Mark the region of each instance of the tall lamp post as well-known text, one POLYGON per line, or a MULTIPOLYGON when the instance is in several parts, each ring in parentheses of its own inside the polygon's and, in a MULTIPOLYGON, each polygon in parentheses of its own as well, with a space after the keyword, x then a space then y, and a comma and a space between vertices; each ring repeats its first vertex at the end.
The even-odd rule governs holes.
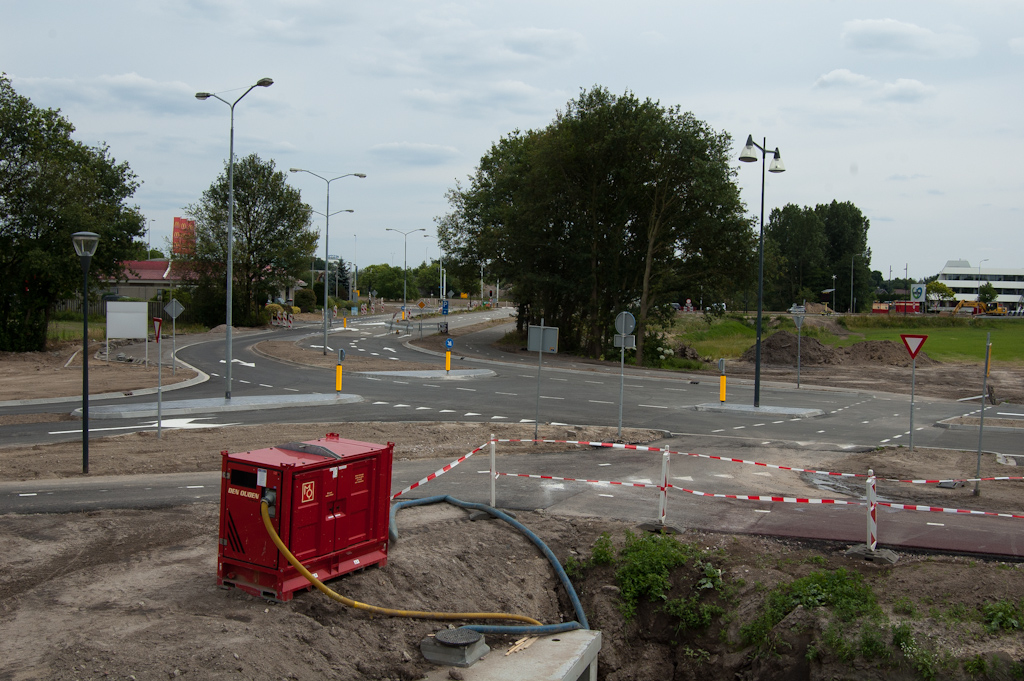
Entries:
POLYGON ((392 231, 403 235, 405 243, 403 262, 404 275, 403 278, 403 312, 406 312, 407 302, 407 239, 408 235, 417 232, 426 232, 426 228, 420 228, 404 232, 390 228, 386 228, 386 231, 392 231))
POLYGON ((256 87, 270 87, 274 81, 270 78, 261 78, 233 102, 224 99, 215 93, 199 92, 194 95, 197 99, 203 101, 212 97, 224 103, 230 107, 229 177, 229 196, 227 241, 226 308, 226 348, 225 352, 226 372, 226 382, 225 399, 230 400, 232 383, 232 312, 233 248, 233 210, 234 206, 233 189, 233 176, 234 158, 233 149, 234 127, 234 113, 235 105, 256 87))
POLYGON ((327 355, 329 325, 328 318, 328 278, 327 274, 328 260, 329 219, 331 215, 343 212, 355 212, 351 209, 339 210, 332 214, 329 207, 330 195, 330 184, 335 180, 351 176, 361 178, 366 178, 365 173, 348 173, 328 179, 308 170, 297 168, 290 168, 291 173, 306 173, 320 179, 326 183, 326 211, 322 214, 325 218, 325 246, 324 298, 324 327, 323 354, 327 355))
POLYGON ((82 461, 83 474, 89 474, 89 429, 88 418, 89 414, 88 361, 88 275, 92 257, 98 248, 99 235, 92 232, 77 232, 72 235, 72 240, 75 251, 80 258, 80 262, 83 274, 83 406, 82 410, 83 418, 83 438, 82 461))
MULTIPOLYGON (((754 408, 759 407, 760 387, 761 352, 763 293, 764 255, 764 211, 765 177, 766 141, 763 137, 762 145, 757 145, 749 134, 746 144, 739 157, 741 162, 754 162, 759 159, 755 149, 760 151, 760 160, 762 160, 762 176, 759 244, 759 262, 755 358, 754 408)), ((786 171, 777 147, 773 153, 773 160, 767 170, 773 173, 780 173, 786 171)))
POLYGON ((989 258, 986 258, 979 261, 978 270, 978 300, 981 301, 981 292, 980 290, 982 285, 981 281, 981 264, 989 260, 989 258))

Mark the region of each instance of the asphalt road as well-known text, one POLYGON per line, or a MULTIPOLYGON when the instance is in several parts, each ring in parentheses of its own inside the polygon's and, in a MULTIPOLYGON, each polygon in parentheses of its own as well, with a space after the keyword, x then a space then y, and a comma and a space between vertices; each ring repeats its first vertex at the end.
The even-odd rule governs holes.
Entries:
MULTIPOLYGON (((488 344, 505 329, 494 329, 456 339, 453 368, 483 368, 494 373, 487 377, 459 380, 346 373, 345 392, 362 396, 355 404, 200 414, 164 420, 164 428, 281 422, 434 421, 531 423, 538 413, 541 422, 614 426, 618 424, 620 383, 623 394, 623 426, 659 429, 671 434, 678 449, 711 451, 736 444, 820 448, 850 451, 909 442, 909 396, 761 383, 761 405, 823 410, 817 418, 789 418, 765 413, 700 411, 696 405, 719 403, 717 377, 691 376, 630 368, 620 377, 619 369, 546 355, 538 377, 538 363, 532 357, 495 352, 488 344)), ((0 484, 0 512, 62 512, 92 508, 168 505, 215 500, 220 491, 214 474, 121 478, 0 484)), ((672 490, 668 519, 686 527, 863 541, 865 521, 862 508, 705 499, 672 490)), ((1018 556, 1016 520, 957 516, 880 509, 883 543, 1018 556)), ((650 489, 604 488, 579 483, 500 478, 499 505, 630 519, 653 518, 657 507, 656 493, 650 489)), ((233 397, 334 393, 334 372, 284 364, 255 354, 250 346, 268 338, 322 346, 321 326, 234 335, 233 397)), ((601 479, 655 480, 660 474, 660 458, 619 452, 612 457, 538 455, 529 457, 530 473, 601 479)), ((415 335, 388 329, 389 316, 358 319, 350 329, 333 328, 329 341, 331 354, 341 346, 346 352, 442 365, 444 359, 405 345, 415 335)), ((939 428, 938 421, 975 411, 976 405, 919 397, 914 406, 914 442, 916 446, 967 449, 978 447, 978 431, 939 428)), ((222 336, 178 347, 178 356, 212 377, 208 382, 163 394, 166 401, 224 397, 222 336)), ((73 421, 1 427, 0 434, 8 445, 80 439, 81 423, 73 421)), ((422 495, 449 493, 468 500, 487 501, 486 484, 480 492, 479 457, 431 483, 422 495)), ((155 419, 91 419, 91 435, 155 429, 155 419)), ((700 480, 693 476, 680 486, 734 494, 757 494, 758 490, 723 479, 700 480)), ((985 450, 1020 454, 1019 434, 987 430, 984 440, 985 450)), ((395 490, 436 466, 438 462, 395 462, 395 490)), ((0 413, 68 412, 77 401, 58 404, 5 406, 0 413)), ((752 404, 751 382, 732 381, 729 388, 729 404, 752 404)), ((450 317, 453 328, 509 314, 507 309, 450 317)), ((1002 405, 987 413, 1024 413, 1022 406, 1002 405)), ((154 402, 152 394, 121 398, 118 403, 154 402)))

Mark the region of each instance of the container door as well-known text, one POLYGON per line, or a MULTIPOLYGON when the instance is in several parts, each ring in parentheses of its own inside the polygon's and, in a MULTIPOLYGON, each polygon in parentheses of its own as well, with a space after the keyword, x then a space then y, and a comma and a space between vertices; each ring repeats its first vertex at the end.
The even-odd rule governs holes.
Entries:
POLYGON ((300 562, 332 552, 334 534, 329 509, 334 500, 334 481, 331 469, 319 469, 295 475, 293 479, 291 530, 289 548, 300 562))
POLYGON ((372 492, 376 474, 377 456, 343 466, 338 472, 338 496, 339 502, 336 507, 342 512, 337 514, 336 536, 335 549, 339 550, 366 541, 370 538, 373 520, 372 505, 380 501, 373 498, 372 492))

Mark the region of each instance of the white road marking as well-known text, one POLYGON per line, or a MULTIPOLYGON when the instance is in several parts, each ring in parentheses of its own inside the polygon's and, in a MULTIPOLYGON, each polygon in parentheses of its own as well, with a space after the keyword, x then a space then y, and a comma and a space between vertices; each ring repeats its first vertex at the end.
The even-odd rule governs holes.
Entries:
POLYGON ((467 388, 457 387, 456 390, 469 391, 476 391, 476 389, 471 389, 467 388))
POLYGON ((890 441, 890 439, 884 439, 879 442, 883 443, 886 443, 890 441))
POLYGON ((259 384, 260 387, 270 388, 274 388, 273 387, 272 385, 263 384, 259 384))
POLYGON ((240 383, 246 384, 250 384, 250 382, 242 379, 235 379, 240 383))
POLYGON ((752 474, 765 477, 772 477, 772 473, 762 472, 756 472, 752 474))
POLYGON ((502 420, 507 419, 507 417, 501 416, 492 416, 492 419, 490 420, 502 420))
POLYGON ((734 427, 733 429, 745 429, 745 426, 736 426, 738 427, 734 427))
POLYGON ((479 416, 482 414, 478 413, 468 412, 470 413, 465 413, 464 416, 479 416))
POLYGON ((395 380, 394 383, 399 384, 409 384, 409 382, 405 381, 401 381, 395 380))
POLYGON ((206 486, 202 485, 189 485, 184 488, 188 489, 202 489, 206 486))
POLYGON ((548 399, 563 400, 566 398, 559 397, 543 396, 543 395, 539 397, 542 399, 548 399))
POLYGON ((455 413, 454 410, 446 409, 444 409, 439 412, 440 413, 455 413))
POLYGON ((726 478, 730 479, 734 477, 730 474, 713 474, 713 477, 726 478))
POLYGON ((522 419, 521 418, 520 423, 531 423, 535 421, 531 419, 530 419, 522 419))
POLYGON ((725 430, 723 429, 717 429, 712 431, 714 433, 722 432, 725 430))
POLYGON ((295 392, 299 392, 299 390, 297 389, 285 387, 284 390, 295 392))
POLYGON ((826 432, 825 430, 821 430, 817 431, 818 434, 822 434, 826 432))
POLYGON ((593 400, 589 400, 587 401, 591 403, 610 404, 614 404, 614 402, 609 401, 593 400))
POLYGON ((496 392, 495 394, 510 396, 517 396, 517 394, 516 393, 496 392))
POLYGON ((675 480, 685 481, 692 482, 693 478, 690 476, 679 476, 672 478, 675 480))
POLYGON ((926 524, 930 526, 936 526, 943 527, 944 525, 943 523, 939 523, 927 522, 926 524))
POLYGON ((780 420, 778 421, 773 421, 773 424, 780 424, 784 422, 785 421, 780 420))
POLYGON ((374 402, 373 405, 385 405, 390 403, 383 401, 376 401, 378 402, 374 402))
POLYGON ((404 404, 396 404, 395 403, 394 408, 407 408, 411 406, 412 405, 404 404))
POLYGON ((597 465, 600 467, 612 466, 611 465, 613 464, 609 463, 601 463, 597 465))
POLYGON ((770 513, 770 510, 756 509, 754 509, 754 512, 763 513, 770 513))
POLYGON ((665 388, 665 390, 670 391, 686 391, 686 389, 670 388, 665 388))
POLYGON ((19 493, 18 497, 32 497, 37 496, 37 493, 19 493))
POLYGON ((600 384, 602 385, 605 383, 601 381, 591 381, 587 380, 586 383, 596 384, 600 384))
POLYGON ((653 408, 660 409, 668 409, 668 407, 666 406, 654 405, 640 404, 639 407, 653 408))
POLYGON ((766 425, 765 423, 756 423, 758 424, 754 424, 753 427, 760 427, 766 425))
POLYGON ((598 496, 603 497, 610 498, 614 498, 614 495, 610 494, 603 494, 599 493, 598 496))
POLYGON ((441 386, 430 384, 423 384, 423 387, 427 387, 438 388, 441 386))
POLYGON ((558 381, 563 381, 563 382, 567 381, 567 379, 561 378, 552 378, 549 380, 558 381))

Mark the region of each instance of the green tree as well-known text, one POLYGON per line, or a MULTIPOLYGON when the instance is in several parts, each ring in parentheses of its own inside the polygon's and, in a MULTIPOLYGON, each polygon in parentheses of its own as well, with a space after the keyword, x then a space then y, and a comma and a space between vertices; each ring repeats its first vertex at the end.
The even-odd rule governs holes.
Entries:
POLYGON ((927 283, 926 290, 927 299, 935 303, 950 301, 955 300, 955 293, 945 283, 934 280, 927 283))
MULTIPOLYGON (((236 162, 234 172, 233 321, 242 325, 260 324, 263 303, 280 289, 307 275, 319 234, 311 228, 311 208, 301 201, 300 192, 287 184, 285 174, 276 170, 274 161, 264 161, 254 153, 236 162)), ((225 170, 204 193, 200 201, 187 207, 185 213, 196 221, 195 242, 191 253, 184 257, 191 282, 196 285, 195 301, 198 312, 210 326, 224 321, 224 293, 226 285, 226 259, 228 196, 228 169, 225 163, 225 170)))
POLYGON ((978 300, 986 305, 995 301, 998 294, 996 289, 990 282, 986 282, 979 287, 978 300))
POLYGON ((396 299, 401 300, 403 289, 403 271, 401 267, 394 267, 387 264, 377 264, 361 268, 359 274, 359 286, 361 291, 367 295, 372 291, 376 291, 376 297, 381 298, 396 299))
POLYGON ((728 135, 714 131, 689 113, 626 93, 616 97, 600 86, 583 92, 544 131, 512 132, 491 147, 464 189, 459 183, 448 195, 451 211, 437 220, 442 241, 457 262, 451 269, 461 274, 487 261, 490 275, 514 286, 520 307, 520 322, 545 320, 560 327, 560 341, 566 349, 598 354, 611 345, 615 312, 631 308, 637 315, 637 360, 641 363, 648 318, 675 288, 706 286, 711 289, 740 284, 748 276, 752 226, 743 212, 730 161, 728 135))
MULTIPOLYGON (((833 201, 829 204, 818 204, 813 211, 822 221, 826 243, 825 269, 818 283, 822 284, 831 283, 831 275, 836 274, 836 290, 834 299, 837 306, 842 307, 845 300, 847 306, 851 297, 850 278, 852 268, 853 280, 852 297, 861 303, 875 299, 871 287, 870 264, 871 251, 867 246, 867 235, 870 225, 869 221, 853 203, 833 201)), ((820 288, 829 288, 824 285, 820 288)))
POLYGON ((781 209, 772 209, 765 231, 766 254, 769 242, 775 247, 780 269, 769 270, 766 262, 766 283, 769 279, 773 284, 770 296, 766 285, 766 308, 771 309, 783 309, 794 303, 801 303, 808 298, 815 300, 828 245, 823 221, 813 208, 788 204, 781 209))
POLYGON ((132 255, 135 240, 144 234, 144 221, 137 208, 127 203, 139 185, 127 163, 116 163, 105 146, 90 147, 72 139, 73 125, 56 110, 38 108, 27 98, 17 94, 6 75, 0 73, 0 272, 0 351, 39 351, 45 348, 48 322, 55 303, 80 293, 82 285, 81 268, 71 242, 71 233, 88 230, 100 235, 100 243, 89 270, 93 283, 101 277, 119 277, 122 272, 121 263, 132 255))

